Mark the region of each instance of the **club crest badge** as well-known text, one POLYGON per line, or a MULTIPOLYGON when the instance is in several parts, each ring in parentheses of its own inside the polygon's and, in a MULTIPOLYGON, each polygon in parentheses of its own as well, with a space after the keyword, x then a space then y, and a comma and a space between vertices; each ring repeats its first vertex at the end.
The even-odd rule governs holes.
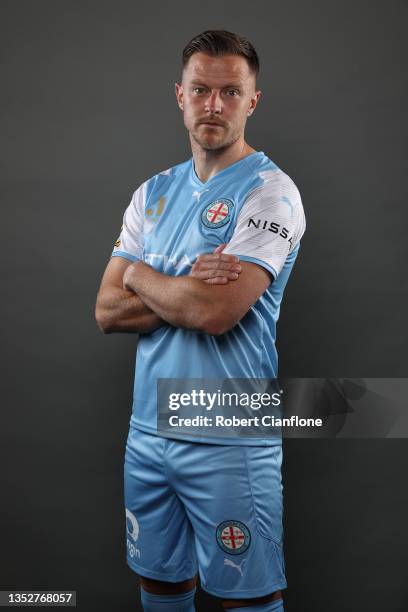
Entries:
POLYGON ((218 228, 227 224, 231 218, 234 205, 232 201, 226 198, 220 198, 205 207, 201 216, 202 223, 209 228, 218 228))
POLYGON ((242 522, 234 520, 228 520, 219 524, 216 530, 216 536, 217 542, 222 551, 229 554, 236 555, 246 552, 250 546, 251 538, 250 532, 247 526, 242 522))

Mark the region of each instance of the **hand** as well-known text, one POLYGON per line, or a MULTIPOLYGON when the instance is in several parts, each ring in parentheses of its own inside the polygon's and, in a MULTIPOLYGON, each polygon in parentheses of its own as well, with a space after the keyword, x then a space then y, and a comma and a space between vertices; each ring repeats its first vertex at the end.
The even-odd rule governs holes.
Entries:
POLYGON ((124 273, 123 278, 123 289, 134 292, 134 290, 132 286, 132 279, 134 279, 134 274, 136 266, 140 263, 138 260, 127 267, 124 273))
POLYGON ((237 256, 221 253, 227 244, 221 244, 215 249, 213 253, 204 254, 198 256, 192 268, 190 275, 198 280, 202 280, 208 284, 226 284, 230 281, 236 280, 239 276, 242 270, 237 256))
POLYGON ((123 289, 125 290, 129 290, 127 283, 129 279, 129 274, 131 266, 128 266, 125 271, 123 277, 123 289))

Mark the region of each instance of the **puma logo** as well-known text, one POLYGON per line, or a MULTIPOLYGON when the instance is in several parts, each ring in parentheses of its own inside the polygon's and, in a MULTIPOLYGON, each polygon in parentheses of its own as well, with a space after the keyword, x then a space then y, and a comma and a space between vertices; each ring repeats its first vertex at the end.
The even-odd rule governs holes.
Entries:
POLYGON ((242 566, 243 566, 247 559, 245 557, 242 561, 240 565, 236 564, 231 560, 226 558, 224 558, 224 565, 229 566, 234 568, 243 576, 242 566))
POLYGON ((200 199, 200 198, 204 193, 209 191, 209 189, 204 189, 204 190, 200 192, 198 191, 194 191, 192 195, 193 195, 193 197, 197 198, 197 204, 199 203, 200 199))

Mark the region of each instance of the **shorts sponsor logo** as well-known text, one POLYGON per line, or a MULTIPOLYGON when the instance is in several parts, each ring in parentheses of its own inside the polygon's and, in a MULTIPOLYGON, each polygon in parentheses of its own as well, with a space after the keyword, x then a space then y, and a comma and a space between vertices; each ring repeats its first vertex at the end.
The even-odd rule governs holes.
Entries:
POLYGON ((126 514, 127 540, 127 546, 128 552, 131 558, 135 557, 140 558, 140 549, 135 546, 139 536, 139 525, 137 520, 134 514, 126 508, 126 514))
POLYGON ((232 212, 234 205, 231 200, 224 198, 220 198, 205 207, 201 216, 202 223, 209 228, 218 228, 227 224, 231 219, 232 212))
POLYGON ((243 566, 247 560, 246 558, 243 559, 240 564, 236 564, 230 559, 224 558, 224 564, 225 566, 229 566, 235 569, 243 576, 243 566))
POLYGON ((226 553, 234 555, 242 554, 250 547, 251 537, 249 529, 243 522, 235 520, 228 520, 219 524, 216 530, 216 537, 219 547, 226 553))

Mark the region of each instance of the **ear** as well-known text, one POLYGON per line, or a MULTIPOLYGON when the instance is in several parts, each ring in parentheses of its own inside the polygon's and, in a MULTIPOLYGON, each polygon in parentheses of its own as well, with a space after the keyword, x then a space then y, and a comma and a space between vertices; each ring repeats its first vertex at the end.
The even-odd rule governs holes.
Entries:
POLYGON ((259 99, 261 95, 261 91, 257 90, 251 98, 250 105, 248 109, 247 114, 248 117, 252 115, 258 103, 259 99))
POLYGON ((183 101, 183 87, 181 84, 177 83, 175 83, 175 93, 177 101, 179 107, 182 111, 184 110, 183 101))

